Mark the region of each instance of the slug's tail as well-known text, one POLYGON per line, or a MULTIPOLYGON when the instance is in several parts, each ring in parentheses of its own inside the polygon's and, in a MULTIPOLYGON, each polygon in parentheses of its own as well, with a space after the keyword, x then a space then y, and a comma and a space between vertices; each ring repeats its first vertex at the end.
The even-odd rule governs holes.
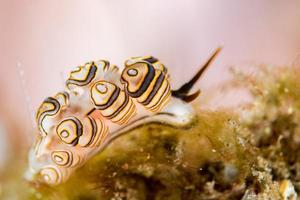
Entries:
POLYGON ((217 48, 213 54, 209 59, 200 69, 194 76, 191 80, 181 86, 180 88, 176 90, 172 90, 172 96, 179 98, 186 102, 190 102, 197 98, 198 97, 200 93, 200 89, 196 91, 196 92, 192 94, 188 94, 192 88, 199 79, 204 72, 222 49, 220 46, 219 48, 217 48))

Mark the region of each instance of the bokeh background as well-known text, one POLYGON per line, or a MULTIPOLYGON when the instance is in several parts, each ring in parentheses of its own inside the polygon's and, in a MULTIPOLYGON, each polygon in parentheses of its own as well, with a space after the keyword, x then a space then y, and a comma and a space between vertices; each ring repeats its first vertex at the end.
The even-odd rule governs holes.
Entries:
MULTIPOLYGON (((290 65, 300 52, 300 0, 246 0, 242 1, 230 0, 154 0, 150 1, 142 0, 105 0, 90 0, 86 1, 72 0, 0 0, 0 103, 0 169, 4 167, 7 159, 16 157, 20 151, 24 152, 33 139, 34 133, 32 118, 36 109, 41 101, 46 97, 54 94, 62 89, 67 74, 73 67, 91 60, 100 59, 108 59, 113 63, 121 66, 125 59, 132 56, 147 55, 151 54, 159 58, 168 67, 172 80, 172 84, 175 88, 179 86, 192 76, 218 46, 223 46, 222 52, 197 86, 202 89, 203 98, 208 95, 230 77, 228 69, 232 66, 252 71, 252 66, 262 64, 275 65, 290 65)), ((206 102, 207 108, 236 105, 244 99, 246 94, 239 92, 224 93, 220 91, 215 98, 206 102)))

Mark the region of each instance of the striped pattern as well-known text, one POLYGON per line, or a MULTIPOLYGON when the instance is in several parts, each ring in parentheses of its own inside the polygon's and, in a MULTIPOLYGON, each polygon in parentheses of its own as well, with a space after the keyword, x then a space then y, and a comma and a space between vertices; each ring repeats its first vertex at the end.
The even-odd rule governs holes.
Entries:
POLYGON ((170 100, 171 92, 170 85, 168 79, 163 71, 158 69, 155 69, 154 66, 147 62, 139 61, 125 68, 121 76, 122 83, 124 83, 126 92, 128 93, 130 97, 136 98, 138 102, 142 104, 145 108, 153 112, 157 112, 161 110, 166 103, 170 100))
POLYGON ((141 56, 139 57, 133 57, 125 61, 125 66, 127 67, 134 64, 135 63, 140 62, 138 61, 143 61, 148 63, 152 65, 155 69, 158 69, 164 72, 166 76, 167 72, 167 69, 164 64, 163 64, 156 58, 152 56, 141 56))
POLYGON ((56 132, 60 139, 64 142, 73 146, 76 146, 78 142, 79 138, 83 133, 83 126, 80 120, 75 117, 69 117, 60 122, 57 127, 56 132))
POLYGON ((71 166, 73 162, 73 155, 70 151, 62 150, 60 151, 56 151, 52 152, 51 156, 54 163, 55 163, 60 166, 67 167, 71 166))
POLYGON ((59 101, 54 98, 50 97, 46 98, 48 99, 45 99, 38 109, 36 116, 36 119, 38 127, 42 136, 46 136, 49 133, 50 129, 54 124, 51 123, 51 118, 54 118, 58 113, 61 107, 59 101))
POLYGON ((76 153, 69 150, 54 150, 51 154, 52 161, 58 166, 66 168, 70 167, 74 167, 80 165, 82 162, 82 158, 77 154, 76 153))
MULTIPOLYGON (((66 86, 70 89, 71 84, 72 85, 79 86, 85 86, 92 82, 96 75, 96 73, 98 69, 97 65, 93 62, 89 63, 88 62, 85 66, 81 66, 77 67, 78 68, 73 71, 71 71, 70 76, 67 81, 66 84, 66 86)), ((104 67, 105 69, 105 66, 104 67)))
POLYGON ((91 89, 91 98, 94 105, 96 109, 100 110, 103 117, 110 120, 115 123, 119 124, 119 125, 127 123, 136 113, 136 108, 131 98, 123 91, 119 87, 112 83, 105 81, 99 81, 94 84, 91 89))
POLYGON ((106 137, 108 133, 108 128, 106 124, 100 119, 95 119, 91 117, 87 117, 83 120, 84 128, 83 134, 79 139, 79 145, 83 147, 97 147, 101 145, 99 144, 102 144, 106 137))
MULTIPOLYGON (((111 65, 108 61, 102 60, 85 64, 72 71, 66 83, 67 91, 58 93, 53 97, 47 98, 40 106, 36 115, 36 120, 42 136, 39 136, 35 145, 33 145, 33 156, 31 168, 42 178, 42 181, 50 185, 56 185, 66 181, 70 174, 77 168, 83 165, 88 158, 105 146, 101 146, 111 140, 114 136, 109 137, 109 133, 113 133, 114 129, 109 130, 111 123, 115 123, 119 125, 121 129, 127 123, 133 122, 132 118, 137 114, 137 106, 142 112, 144 106, 147 110, 154 112, 158 112, 170 101, 171 90, 166 67, 157 59, 151 56, 131 58, 125 62, 125 68, 120 75, 118 66, 111 65)), ((143 111, 139 119, 143 119, 145 113, 143 111)), ((151 112, 147 114, 151 117, 151 112)))

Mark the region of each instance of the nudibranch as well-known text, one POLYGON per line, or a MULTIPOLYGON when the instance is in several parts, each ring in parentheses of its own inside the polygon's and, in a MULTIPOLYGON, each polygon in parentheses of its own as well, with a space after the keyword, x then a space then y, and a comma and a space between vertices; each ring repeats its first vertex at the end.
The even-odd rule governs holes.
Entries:
POLYGON ((151 56, 129 58, 126 62, 122 70, 102 59, 96 62, 90 62, 78 67, 70 73, 65 90, 45 99, 38 108, 36 115, 36 121, 39 133, 34 144, 29 152, 29 166, 24 177, 29 181, 51 185, 57 185, 68 180, 71 174, 93 156, 103 150, 115 138, 139 126, 149 123, 162 123, 177 127, 188 127, 196 116, 195 112, 189 102, 193 101, 199 94, 199 90, 193 94, 189 94, 192 87, 221 49, 217 49, 211 57, 192 79, 177 90, 173 90, 170 84, 167 68, 157 59, 151 56))

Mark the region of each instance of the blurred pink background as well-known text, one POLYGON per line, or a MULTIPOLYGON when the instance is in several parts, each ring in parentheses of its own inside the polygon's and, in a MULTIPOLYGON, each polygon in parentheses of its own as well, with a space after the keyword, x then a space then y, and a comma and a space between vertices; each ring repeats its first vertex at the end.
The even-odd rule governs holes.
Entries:
MULTIPOLYGON (((1 62, 0 85, 1 98, 0 111, 0 120, 4 126, 12 144, 23 144, 30 140, 32 132, 31 118, 40 102, 46 97, 54 94, 58 91, 63 89, 63 84, 67 74, 73 67, 91 60, 100 59, 107 59, 120 66, 127 57, 142 55, 154 55, 167 65, 172 79, 172 84, 175 88, 191 77, 200 65, 204 63, 214 50, 220 45, 224 47, 221 53, 202 79, 198 84, 204 96, 210 92, 210 88, 216 87, 229 76, 227 69, 231 66, 239 66, 264 63, 274 65, 289 65, 300 51, 300 0, 249 0, 245 1, 223 0, 154 0, 150 1, 140 0, 117 1, 91 0, 86 1, 72 0, 0 0, 0 45, 1 51, 0 58, 1 62)), ((234 93, 229 95, 220 93, 221 99, 210 102, 208 106, 221 105, 233 105, 243 99, 242 93, 234 93)))

